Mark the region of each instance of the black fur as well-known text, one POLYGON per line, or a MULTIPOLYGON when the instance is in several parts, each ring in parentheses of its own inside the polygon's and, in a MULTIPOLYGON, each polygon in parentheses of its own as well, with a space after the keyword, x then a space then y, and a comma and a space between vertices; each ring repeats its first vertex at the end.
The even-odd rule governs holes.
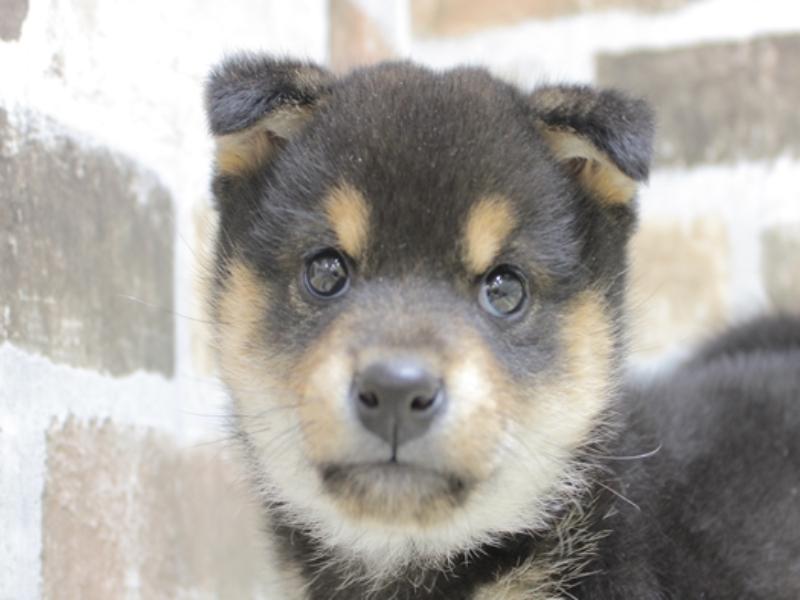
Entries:
MULTIPOLYGON (((648 176, 653 131, 652 116, 645 104, 611 91, 558 87, 525 94, 480 70, 462 69, 439 74, 406 63, 386 64, 337 79, 308 64, 241 56, 225 63, 212 74, 207 93, 210 125, 215 136, 239 131, 287 105, 316 107, 305 129, 285 143, 278 155, 254 174, 217 177, 213 187, 222 213, 218 246, 219 294, 232 256, 259 272, 273 299, 265 316, 271 343, 288 358, 300 356, 340 312, 358 304, 364 321, 352 334, 354 345, 373 339, 442 338, 448 332, 418 332, 387 317, 405 305, 442 323, 468 319, 519 385, 533 385, 537 374, 558 360, 557 326, 565 305, 584 289, 602 289, 617 327, 623 329, 626 246, 635 222, 634 205, 602 205, 555 161, 541 134, 541 125, 573 131, 595 144, 627 175, 638 182, 648 176), (514 244, 500 258, 543 276, 531 283, 537 310, 511 323, 497 323, 480 312, 454 242, 472 204, 482 195, 500 192, 512 201, 518 221, 514 244), (306 301, 298 289, 298 274, 310 252, 337 243, 319 207, 327 191, 344 179, 373 201, 368 250, 349 295, 326 308, 306 301)), ((797 318, 769 322, 757 322, 710 343, 680 370, 644 387, 632 386, 616 401, 617 433, 606 445, 583 449, 595 483, 583 498, 588 530, 598 535, 600 548, 579 579, 569 583, 568 597, 598 600, 800 598, 800 329, 797 318)), ((452 571, 410 569, 373 596, 377 600, 471 599, 480 586, 510 572, 527 558, 553 551, 559 543, 555 531, 545 534, 520 533, 472 555, 452 557, 452 571)), ((269 510, 273 532, 308 580, 310 600, 362 598, 367 593, 358 583, 344 585, 353 574, 301 529, 290 526, 277 505, 269 510)))
POLYGON ((258 55, 240 54, 230 58, 211 72, 206 88, 206 108, 211 132, 215 135, 227 134, 243 130, 252 125, 269 112, 288 106, 307 106, 313 104, 325 93, 329 77, 324 70, 312 64, 289 60, 280 60, 258 55))
POLYGON ((800 597, 800 319, 787 317, 756 320, 710 342, 691 362, 655 382, 630 388, 625 398, 626 422, 613 453, 622 456, 635 456, 657 448, 652 457, 611 462, 618 491, 631 502, 617 501, 615 514, 597 526, 609 529, 596 566, 602 574, 586 579, 578 589, 580 598, 703 599, 792 599, 800 597))
POLYGON ((705 344, 697 353, 691 364, 701 367, 715 360, 734 357, 743 355, 748 356, 795 352, 800 350, 800 317, 789 315, 784 315, 751 322, 732 329, 705 344))

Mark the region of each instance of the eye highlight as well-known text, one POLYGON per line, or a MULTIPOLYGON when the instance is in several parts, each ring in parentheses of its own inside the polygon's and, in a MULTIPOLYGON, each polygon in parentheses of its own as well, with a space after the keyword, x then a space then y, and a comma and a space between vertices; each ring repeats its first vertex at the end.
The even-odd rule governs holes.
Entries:
POLYGON ((483 309, 497 317, 508 317, 519 312, 524 307, 527 296, 525 282, 522 276, 514 267, 507 265, 500 265, 489 272, 482 281, 479 293, 479 302, 483 309))
POLYGON ((328 248, 314 255, 306 262, 303 280, 308 291, 317 298, 328 299, 338 296, 346 290, 349 280, 349 274, 346 261, 342 254, 333 248, 328 248))

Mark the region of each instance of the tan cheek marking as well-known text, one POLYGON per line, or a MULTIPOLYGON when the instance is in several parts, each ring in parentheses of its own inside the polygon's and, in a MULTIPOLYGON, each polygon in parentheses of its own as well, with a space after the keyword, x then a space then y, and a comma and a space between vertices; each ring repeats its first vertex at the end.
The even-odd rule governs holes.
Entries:
POLYGON ((281 379, 279 386, 287 391, 289 398, 272 398, 273 402, 288 403, 296 409, 300 419, 301 432, 310 458, 322 462, 334 459, 341 448, 341 441, 347 438, 346 424, 342 417, 338 391, 348 389, 350 367, 344 354, 336 345, 336 339, 343 339, 342 325, 335 326, 295 365, 276 356, 265 347, 262 324, 268 305, 266 290, 258 275, 242 262, 234 262, 218 302, 217 342, 222 375, 234 389, 242 386, 246 389, 274 390, 273 376, 281 379))
POLYGON ((507 198, 499 195, 493 195, 480 200, 472 207, 468 216, 463 242, 464 254, 463 260, 471 272, 479 274, 487 270, 495 259, 503 244, 515 225, 515 219, 511 204, 507 198))
POLYGON ((242 356, 254 351, 260 351, 257 332, 266 312, 268 301, 266 288, 257 275, 244 262, 234 262, 230 269, 230 274, 226 281, 218 303, 217 341, 220 352, 220 362, 224 372, 227 367, 231 368, 240 361, 242 356))
POLYGON ((216 137, 216 161, 219 175, 243 175, 254 171, 268 162, 272 157, 276 148, 276 138, 287 140, 297 133, 311 116, 310 110, 302 107, 289 107, 268 115, 247 129, 233 133, 216 137))
MULTIPOLYGON (((547 439, 554 445, 569 450, 587 441, 610 397, 613 353, 613 326, 608 316, 605 303, 598 292, 586 292, 575 299, 565 314, 561 337, 563 346, 562 363, 564 368, 546 382, 533 388, 533 402, 527 401, 530 409, 526 414, 520 409, 518 418, 526 420, 531 426, 547 422, 547 439)), ((585 521, 590 513, 576 510, 558 522, 555 537, 560 542, 557 547, 546 554, 532 556, 506 575, 480 589, 476 595, 476 600, 556 600, 564 597, 562 591, 576 578, 580 576, 590 557, 595 554, 598 537, 587 530, 585 521)))
POLYGON ((586 442, 597 423, 597 418, 607 404, 610 392, 613 351, 612 329, 605 311, 605 304, 599 294, 587 292, 575 299, 565 315, 561 335, 563 351, 557 370, 535 383, 518 383, 511 378, 477 338, 462 345, 469 350, 448 366, 447 379, 458 402, 454 423, 445 433, 446 439, 442 445, 448 463, 459 467, 460 471, 481 480, 490 475, 497 459, 496 449, 509 419, 515 421, 524 429, 539 433, 554 449, 561 448, 566 453, 586 442), (544 422, 549 425, 542 431, 544 422))
POLYGON ((598 292, 584 292, 575 302, 565 321, 562 336, 565 345, 568 369, 571 376, 601 384, 605 384, 598 389, 598 394, 608 386, 613 352, 613 334, 612 327, 604 302, 598 292))
POLYGON ((503 431, 503 422, 507 416, 511 390, 507 389, 508 378, 488 351, 484 349, 482 340, 463 335, 463 347, 467 350, 446 367, 445 376, 453 402, 450 410, 456 411, 453 425, 446 429, 441 447, 447 463, 458 467, 459 471, 468 474, 476 480, 482 480, 489 476, 495 465, 495 449, 503 431))
POLYGON ((623 204, 632 200, 637 190, 637 183, 618 169, 605 153, 601 151, 588 141, 575 133, 559 129, 545 129, 544 134, 557 159, 561 161, 580 160, 577 175, 582 186, 593 194, 602 202, 609 204, 623 204))
POLYGON ((336 341, 346 339, 343 322, 332 327, 306 354, 288 375, 288 386, 293 395, 298 399, 298 413, 300 417, 303 436, 309 458, 320 463, 328 462, 336 459, 341 453, 342 441, 348 439, 349 432, 343 411, 342 403, 349 387, 352 369, 351 360, 336 341))
POLYGON ((537 404, 535 418, 552 418, 558 426, 551 433, 553 441, 565 449, 573 449, 588 441, 598 423, 597 419, 609 402, 613 384, 613 330, 600 295, 594 292, 586 292, 575 300, 565 316, 561 337, 563 350, 561 359, 562 369, 536 387, 537 404))
POLYGON ((340 184, 331 191, 325 201, 325 209, 328 220, 336 234, 341 248, 351 256, 356 257, 361 255, 365 247, 367 239, 369 219, 369 211, 366 201, 361 193, 349 184, 340 184))

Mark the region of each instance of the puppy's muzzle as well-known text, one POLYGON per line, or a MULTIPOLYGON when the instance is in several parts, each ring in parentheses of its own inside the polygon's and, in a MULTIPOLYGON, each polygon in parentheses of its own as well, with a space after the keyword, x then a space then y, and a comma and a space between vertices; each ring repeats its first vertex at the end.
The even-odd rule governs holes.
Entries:
POLYGON ((408 359, 396 358, 369 364, 355 376, 352 397, 359 419, 365 428, 390 444, 394 452, 401 445, 426 433, 447 405, 445 391, 440 379, 420 362, 408 359))

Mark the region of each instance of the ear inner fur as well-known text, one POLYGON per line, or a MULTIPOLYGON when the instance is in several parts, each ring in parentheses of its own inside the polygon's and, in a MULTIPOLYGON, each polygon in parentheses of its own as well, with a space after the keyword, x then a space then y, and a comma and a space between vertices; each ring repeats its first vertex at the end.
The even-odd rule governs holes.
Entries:
POLYGON ((588 140, 575 132, 566 129, 545 127, 543 132, 551 149, 559 161, 565 162, 575 159, 582 160, 576 170, 576 174, 582 186, 602 202, 609 204, 625 204, 633 199, 637 190, 637 182, 621 171, 605 153, 597 148, 588 140))
POLYGON ((279 139, 288 139, 302 128, 311 117, 311 112, 307 107, 289 106, 266 116, 245 130, 218 136, 216 140, 216 156, 218 172, 223 175, 241 175, 252 171, 265 164, 271 159, 279 139))
POLYGON ((651 160, 654 129, 654 120, 652 112, 646 103, 614 90, 600 90, 584 86, 557 85, 542 87, 533 91, 529 99, 536 116, 538 127, 558 160, 573 162, 576 168, 570 169, 583 187, 602 203, 616 205, 628 203, 634 198, 639 183, 647 179, 651 160))
POLYGON ((241 53, 229 57, 212 70, 206 85, 206 110, 210 129, 217 142, 216 162, 219 175, 228 176, 245 175, 262 166, 273 157, 279 140, 287 140, 296 134, 309 120, 314 110, 330 92, 332 78, 326 70, 312 63, 274 59, 267 56, 245 53, 241 53))
POLYGON ((572 131, 582 137, 605 155, 622 172, 635 181, 647 180, 651 161, 654 130, 654 116, 646 103, 615 90, 597 89, 585 86, 545 86, 534 91, 530 97, 531 105, 540 121, 549 129, 572 131))

